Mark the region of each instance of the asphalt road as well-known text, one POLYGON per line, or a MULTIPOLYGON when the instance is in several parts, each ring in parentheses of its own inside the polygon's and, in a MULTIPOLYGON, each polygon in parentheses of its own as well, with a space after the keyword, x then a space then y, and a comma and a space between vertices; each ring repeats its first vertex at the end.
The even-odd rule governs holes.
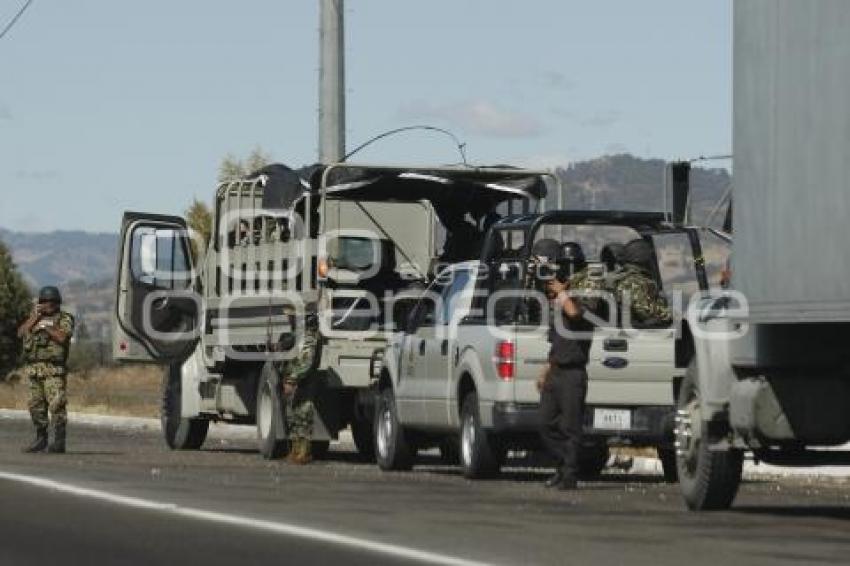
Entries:
POLYGON ((850 555, 850 484, 845 480, 782 479, 746 481, 732 511, 705 515, 685 511, 674 485, 663 484, 660 478, 606 475, 601 481, 583 484, 578 493, 556 493, 542 488, 543 471, 512 469, 499 480, 476 482, 464 481, 458 469, 426 459, 411 473, 388 474, 357 460, 351 452, 333 451, 328 460, 305 468, 261 460, 250 441, 210 437, 203 451, 169 452, 155 432, 71 425, 69 455, 22 455, 18 448, 30 438, 29 424, 21 420, 0 420, 0 565, 78 564, 388 564, 414 561, 456 563, 465 560, 505 564, 653 564, 846 564, 850 555))

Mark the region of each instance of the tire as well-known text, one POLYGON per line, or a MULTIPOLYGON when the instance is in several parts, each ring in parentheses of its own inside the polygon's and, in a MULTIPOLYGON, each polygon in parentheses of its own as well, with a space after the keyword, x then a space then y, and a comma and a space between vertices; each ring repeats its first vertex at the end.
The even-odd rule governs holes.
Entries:
POLYGON ((285 431, 284 404, 279 376, 272 363, 268 362, 264 365, 258 381, 258 386, 256 400, 256 425, 258 449, 262 457, 267 460, 277 459, 286 454, 288 447, 288 442, 284 435, 280 435, 279 431, 285 431))
POLYGON ((360 419, 356 418, 351 423, 351 430, 354 443, 359 455, 362 460, 371 462, 375 460, 375 437, 374 424, 373 420, 360 419))
POLYGON ((442 439, 438 447, 439 447, 441 461, 445 464, 450 465, 456 465, 460 463, 460 448, 459 439, 454 436, 448 437, 442 439))
POLYGON ((413 467, 415 451, 407 439, 405 432, 399 421, 393 392, 391 387, 383 390, 379 396, 375 416, 374 432, 375 436, 374 444, 377 464, 383 470, 390 471, 409 470, 413 467))
POLYGON ((197 450, 202 446, 207 436, 209 425, 209 420, 198 418, 190 419, 181 417, 182 393, 181 364, 171 364, 164 373, 161 387, 162 395, 161 413, 160 417, 161 427, 166 444, 173 450, 197 450))
POLYGON ((590 481, 598 479, 605 468, 609 459, 610 453, 607 444, 597 444, 592 446, 584 447, 580 450, 578 461, 578 475, 580 480, 586 481, 590 481))
POLYGON ((657 451, 659 460, 661 461, 664 479, 665 483, 678 483, 678 471, 676 453, 675 449, 665 448, 658 448, 657 451))
POLYGON ((482 428, 478 401, 476 392, 469 392, 464 399, 461 412, 461 428, 459 441, 460 447, 460 459, 464 477, 471 479, 491 478, 499 474, 505 451, 500 448, 496 439, 482 428))
POLYGON ((699 385, 696 365, 692 362, 682 383, 677 404, 676 443, 677 447, 676 458, 680 488, 687 505, 692 510, 722 510, 730 507, 737 493, 741 480, 743 460, 742 450, 710 451, 708 447, 708 432, 702 422, 699 385))

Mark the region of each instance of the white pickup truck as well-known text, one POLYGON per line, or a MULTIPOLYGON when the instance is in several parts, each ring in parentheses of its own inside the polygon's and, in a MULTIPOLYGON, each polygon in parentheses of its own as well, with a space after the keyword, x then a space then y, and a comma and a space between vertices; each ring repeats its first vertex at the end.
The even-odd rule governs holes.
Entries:
MULTIPOLYGON (((389 343, 384 357, 374 431, 378 465, 386 470, 411 468, 417 449, 438 445, 449 457, 458 446, 460 462, 467 478, 490 476, 498 472, 509 449, 538 449, 538 394, 535 384, 548 355, 547 325, 540 320, 545 305, 534 306, 526 275, 530 248, 539 238, 554 238, 561 242, 578 241, 593 264, 602 245, 644 237, 657 251, 659 286, 676 304, 675 291, 680 291, 683 298, 708 285, 697 230, 667 225, 662 214, 594 211, 590 212, 553 211, 548 213, 507 218, 492 227, 482 261, 465 262, 448 267, 430 286, 413 309, 407 327, 389 343)), ((685 373, 691 340, 686 323, 663 329, 624 329, 614 315, 611 322, 599 324, 594 331, 590 360, 584 447, 580 463, 584 477, 598 476, 608 459, 608 445, 656 446, 668 480, 675 480, 675 457, 672 438, 675 391, 685 373)))

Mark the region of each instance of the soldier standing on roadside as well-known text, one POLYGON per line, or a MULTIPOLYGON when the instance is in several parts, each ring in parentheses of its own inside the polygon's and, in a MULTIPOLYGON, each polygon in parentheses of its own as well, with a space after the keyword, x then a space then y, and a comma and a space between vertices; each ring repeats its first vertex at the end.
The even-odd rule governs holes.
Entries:
POLYGON ((537 382, 540 398, 541 438, 548 451, 556 458, 558 466, 555 474, 546 482, 546 486, 562 490, 573 490, 577 488, 578 460, 583 429, 584 413, 587 390, 587 366, 592 337, 593 325, 584 318, 585 311, 598 300, 592 295, 598 291, 597 284, 585 275, 586 262, 580 246, 576 243, 572 242, 564 246, 555 276, 546 282, 546 292, 553 305, 553 319, 549 334, 550 349, 548 363, 537 382))
POLYGON ((296 357, 284 363, 282 369, 284 398, 286 405, 286 420, 290 441, 290 451, 287 459, 288 463, 303 465, 312 462, 311 446, 313 433, 315 373, 319 354, 319 328, 317 314, 307 312, 303 329, 303 339, 296 357))
POLYGON ((74 319, 69 313, 60 310, 61 296, 56 287, 48 286, 42 288, 30 317, 18 328, 18 336, 23 340, 24 362, 23 374, 29 379, 30 389, 29 411, 36 430, 36 439, 23 450, 29 454, 46 450, 51 453, 64 453, 66 445, 67 403, 66 388, 66 366, 70 341, 74 328, 74 319), (53 442, 48 446, 48 424, 52 424, 53 442))

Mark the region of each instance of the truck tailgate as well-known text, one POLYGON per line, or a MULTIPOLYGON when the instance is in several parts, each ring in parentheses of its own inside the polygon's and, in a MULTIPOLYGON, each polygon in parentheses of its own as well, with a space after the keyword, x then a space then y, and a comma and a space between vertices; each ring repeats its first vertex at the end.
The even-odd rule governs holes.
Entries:
MULTIPOLYGON (((644 330, 627 334, 616 328, 597 328, 594 334, 588 367, 589 380, 587 403, 594 404, 634 406, 643 405, 673 405, 672 381, 675 373, 675 330, 644 330)), ((536 388, 536 381, 548 361, 549 346, 546 328, 517 326, 515 330, 516 354, 515 387, 516 403, 534 403, 539 401, 539 393, 536 388)))

